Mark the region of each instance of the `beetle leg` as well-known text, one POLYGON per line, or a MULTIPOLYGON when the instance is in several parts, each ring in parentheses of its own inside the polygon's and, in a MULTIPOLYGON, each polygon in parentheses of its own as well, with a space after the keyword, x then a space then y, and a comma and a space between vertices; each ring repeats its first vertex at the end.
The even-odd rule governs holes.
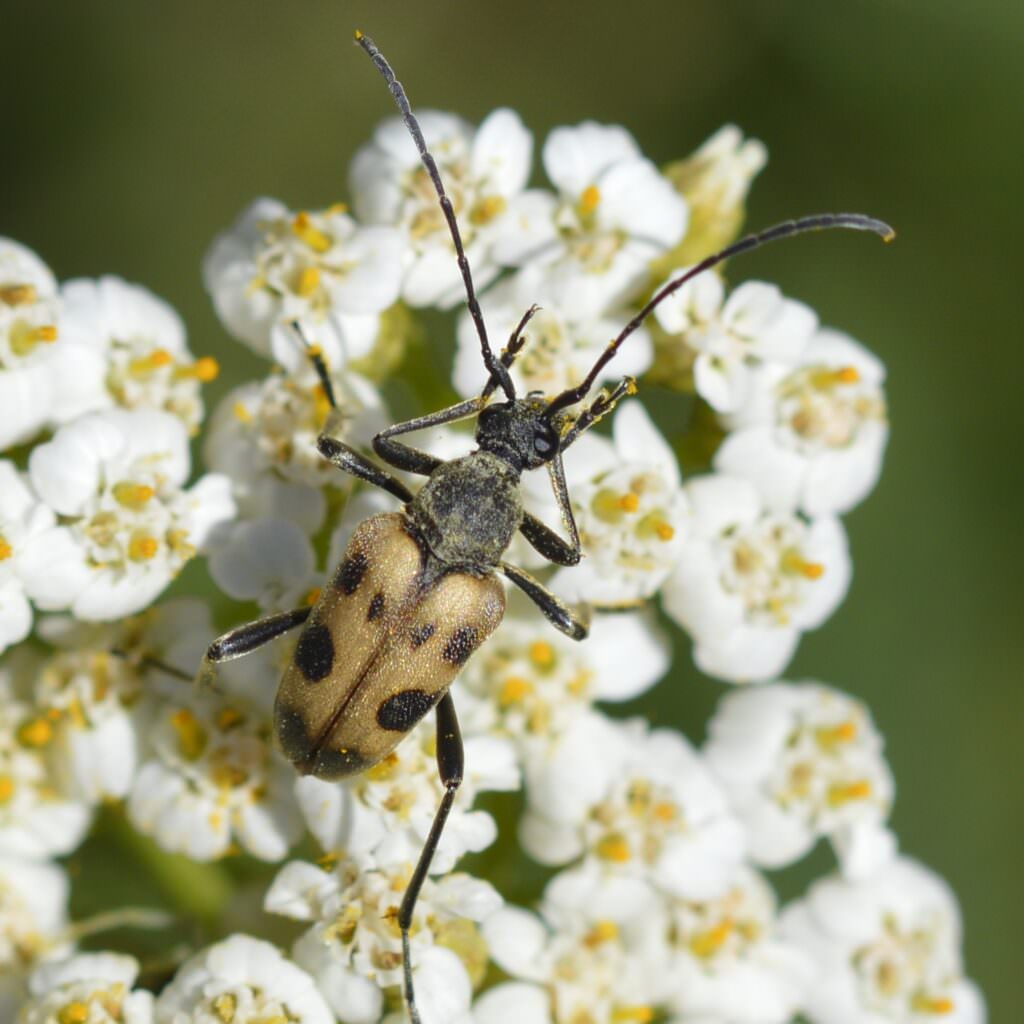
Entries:
POLYGON ((372 445, 377 455, 396 468, 428 477, 444 460, 403 443, 391 440, 396 436, 431 427, 445 424, 466 418, 477 413, 482 406, 481 399, 473 398, 456 404, 448 408, 388 427, 373 438, 372 445))
POLYGON ((333 436, 330 432, 334 413, 332 413, 323 432, 317 439, 317 448, 320 454, 341 470, 384 489, 404 503, 410 502, 414 496, 404 483, 378 466, 351 446, 333 436))
POLYGON ((204 655, 196 677, 197 685, 201 688, 211 686, 219 664, 245 655, 304 623, 313 609, 310 605, 291 611, 272 615, 232 630, 213 641, 204 655))
POLYGON ((520 530, 531 545, 543 556, 557 565, 572 566, 579 563, 581 555, 580 538, 568 494, 562 459, 560 451, 547 466, 553 490, 563 522, 570 536, 570 541, 566 541, 541 521, 529 513, 525 514, 520 530))
POLYGON ((402 936, 405 997, 413 1024, 420 1024, 420 1017, 415 1002, 409 942, 409 933, 417 900, 463 777, 464 765, 464 752, 461 734, 453 700, 450 693, 446 693, 436 708, 437 737, 436 742, 438 770, 445 792, 438 807, 433 823, 403 897, 398 914, 398 921, 402 936))
POLYGON ((503 561, 500 566, 502 572, 530 598, 550 622, 559 630, 574 640, 583 640, 589 633, 589 623, 579 611, 572 609, 530 575, 524 571, 503 561))

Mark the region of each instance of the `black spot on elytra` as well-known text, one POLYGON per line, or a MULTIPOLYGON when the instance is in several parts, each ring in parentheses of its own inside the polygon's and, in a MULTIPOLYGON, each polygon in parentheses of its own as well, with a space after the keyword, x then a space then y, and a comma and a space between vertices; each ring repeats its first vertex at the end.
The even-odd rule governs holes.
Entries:
POLYGON ((363 772, 370 766, 371 762, 358 751, 350 748, 332 749, 324 747, 319 750, 308 769, 308 773, 327 781, 333 781, 363 772))
POLYGON ((276 734, 282 750, 286 757, 293 763, 304 761, 311 753, 312 741, 303 714, 293 706, 278 701, 275 705, 274 713, 276 734))
POLYGON ((385 599, 383 592, 378 592, 372 599, 367 612, 367 621, 373 621, 378 618, 384 609, 385 599))
POLYGON ((300 637, 295 653, 295 664, 306 679, 312 682, 321 680, 330 674, 334 659, 334 646, 331 634, 328 628, 321 624, 315 623, 307 626, 300 637))
POLYGON ((391 731, 406 732, 422 718, 434 705, 436 697, 421 690, 411 689, 399 693, 385 701, 378 710, 377 721, 381 728, 391 731))
POLYGON ((368 561, 365 554, 361 552, 356 552, 344 560, 339 567, 332 582, 335 588, 350 596, 357 590, 368 568, 368 561))
POLYGON ((450 663, 460 666, 466 662, 478 644, 478 631, 476 627, 470 626, 464 626, 456 630, 451 636, 443 651, 443 658, 450 663))
POLYGON ((411 632, 411 644, 413 649, 416 649, 424 644, 433 636, 436 631, 436 624, 426 624, 414 628, 411 632))

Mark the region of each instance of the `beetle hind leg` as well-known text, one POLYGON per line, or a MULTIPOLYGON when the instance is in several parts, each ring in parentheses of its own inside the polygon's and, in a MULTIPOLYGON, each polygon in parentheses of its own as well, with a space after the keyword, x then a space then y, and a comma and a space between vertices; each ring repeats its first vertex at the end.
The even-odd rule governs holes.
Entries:
POLYGON ((519 568, 503 562, 499 568, 509 580, 521 589, 557 629, 574 640, 584 640, 589 632, 589 619, 578 609, 571 608, 529 574, 519 568))

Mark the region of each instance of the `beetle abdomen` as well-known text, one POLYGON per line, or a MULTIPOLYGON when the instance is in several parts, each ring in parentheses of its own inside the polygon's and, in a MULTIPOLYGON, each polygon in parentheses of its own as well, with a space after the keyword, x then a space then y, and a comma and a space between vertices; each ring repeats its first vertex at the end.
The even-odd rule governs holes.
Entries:
POLYGON ((276 731, 285 754, 303 771, 330 780, 361 772, 381 760, 442 697, 462 665, 502 620, 505 592, 494 575, 476 576, 455 571, 429 582, 424 571, 429 556, 401 513, 374 516, 359 525, 330 584, 325 588, 300 637, 292 664, 285 672, 275 707, 276 731))

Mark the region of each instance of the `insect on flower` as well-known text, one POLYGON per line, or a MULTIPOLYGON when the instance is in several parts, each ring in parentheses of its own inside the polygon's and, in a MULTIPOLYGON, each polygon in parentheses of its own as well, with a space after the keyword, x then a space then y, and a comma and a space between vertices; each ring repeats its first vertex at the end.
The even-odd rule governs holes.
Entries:
POLYGON ((401 511, 375 515, 358 526, 336 571, 314 606, 272 616, 233 630, 210 645, 199 676, 210 675, 218 663, 243 655, 292 629, 303 627, 292 661, 281 683, 275 706, 275 729, 282 749, 300 772, 331 781, 359 773, 383 760, 429 710, 437 710, 437 764, 445 792, 397 913, 402 936, 405 997, 413 1023, 421 1020, 414 996, 408 937, 415 905, 463 776, 463 747, 449 687, 465 662, 499 625, 506 606, 499 572, 535 603, 553 626, 577 641, 587 635, 586 619, 525 572, 502 559, 517 530, 544 557, 560 567, 577 564, 582 553, 563 468, 563 454, 623 398, 637 392, 635 381, 628 376, 581 407, 605 366, 656 307, 689 280, 730 257, 771 241, 811 230, 841 227, 872 231, 889 240, 893 233, 886 223, 858 214, 827 214, 786 222, 713 254, 661 288, 607 346, 581 382, 548 400, 536 392, 518 398, 509 370, 526 342, 525 329, 538 307, 528 308, 499 357, 488 338, 454 210, 400 82, 371 39, 359 32, 355 38, 385 78, 436 192, 451 236, 487 378, 480 395, 446 409, 386 428, 373 438, 374 452, 392 467, 428 478, 418 492, 338 438, 339 416, 325 359, 317 347, 293 325, 315 368, 332 410, 316 444, 321 455, 340 469, 387 491, 404 505, 401 511), (446 462, 396 439, 404 434, 476 416, 476 451, 446 462), (568 540, 524 510, 518 488, 522 472, 546 467, 568 540), (490 401, 499 389, 503 400, 490 401))

